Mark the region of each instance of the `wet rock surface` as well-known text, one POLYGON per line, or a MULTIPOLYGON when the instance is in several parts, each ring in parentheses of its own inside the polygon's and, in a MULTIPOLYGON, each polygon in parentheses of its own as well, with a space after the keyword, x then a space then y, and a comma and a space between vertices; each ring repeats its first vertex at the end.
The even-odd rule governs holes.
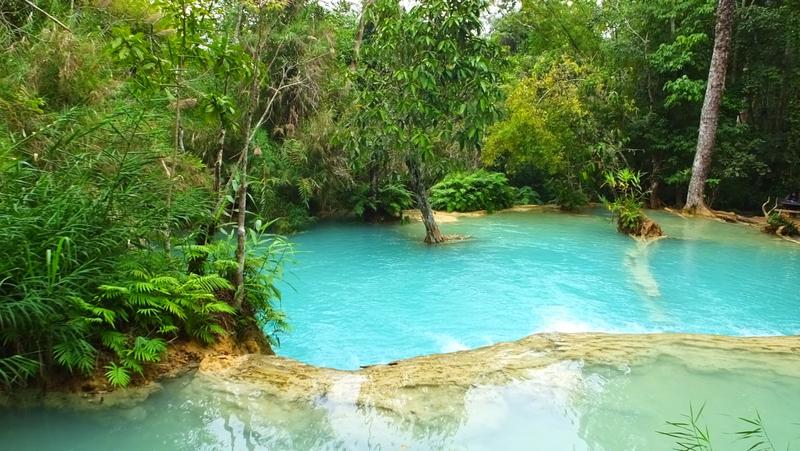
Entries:
POLYGON ((637 334, 633 335, 589 333, 567 334, 550 333, 533 335, 517 341, 498 344, 472 350, 424 356, 348 371, 317 367, 286 358, 254 354, 238 356, 210 356, 202 361, 197 374, 223 391, 227 388, 238 391, 251 389, 272 397, 289 401, 312 401, 324 398, 344 399, 359 406, 387 411, 406 417, 429 420, 431 416, 456 415, 463 405, 465 394, 475 386, 500 385, 525 379, 532 373, 562 362, 578 362, 586 365, 615 367, 646 364, 649 360, 667 356, 677 358, 699 371, 732 371, 768 368, 780 375, 800 378, 800 336, 742 338, 707 335, 661 334, 637 334))

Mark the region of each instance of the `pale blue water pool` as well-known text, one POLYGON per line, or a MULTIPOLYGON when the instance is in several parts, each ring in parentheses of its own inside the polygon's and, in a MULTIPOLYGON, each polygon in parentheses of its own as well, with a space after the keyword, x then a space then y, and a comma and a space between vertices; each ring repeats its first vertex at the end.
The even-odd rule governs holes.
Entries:
POLYGON ((391 225, 324 223, 293 238, 298 252, 286 278, 293 288, 285 287, 282 305, 294 330, 281 337, 280 354, 313 364, 348 369, 419 355, 473 348, 545 331, 680 332, 731 335, 788 335, 800 333, 800 248, 746 226, 701 219, 686 219, 666 213, 652 214, 669 237, 645 246, 618 233, 599 209, 580 215, 551 212, 504 212, 440 225, 444 233, 471 235, 471 240, 433 247, 420 243, 423 231, 421 224, 391 225))
MULTIPOLYGON (((475 347, 543 331, 690 332, 737 335, 794 334, 800 332, 800 249, 747 227, 654 214, 670 237, 644 246, 616 232, 605 216, 595 211, 585 215, 550 213, 503 213, 441 225, 445 233, 473 235, 472 240, 436 247, 422 245, 420 225, 323 224, 293 238, 299 250, 288 280, 297 291, 286 289, 283 305, 295 330, 283 337, 279 353, 314 364, 350 368, 424 354, 475 347)), ((0 450, 376 450, 545 450, 646 451, 674 449, 674 442, 663 435, 666 420, 680 421, 691 403, 707 406, 701 423, 711 430, 715 450, 746 450, 754 443, 739 440, 735 432, 750 427, 737 418, 760 412, 778 449, 794 448, 800 441, 797 352, 782 354, 694 347, 690 337, 682 349, 663 349, 638 362, 588 365, 579 358, 550 364, 500 385, 476 382, 463 391, 447 383, 401 387, 387 394, 398 413, 357 402, 362 386, 347 381, 312 399, 274 396, 258 385, 204 376, 170 381, 148 400, 126 408, 90 410, 0 407, 0 450), (409 405, 410 399, 436 402, 409 405)), ((446 371, 460 372, 457 364, 446 371)))

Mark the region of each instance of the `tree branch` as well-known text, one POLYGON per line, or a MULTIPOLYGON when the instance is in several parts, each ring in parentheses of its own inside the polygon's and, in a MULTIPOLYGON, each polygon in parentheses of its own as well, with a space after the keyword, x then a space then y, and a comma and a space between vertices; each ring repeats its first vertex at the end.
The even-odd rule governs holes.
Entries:
POLYGON ((70 33, 73 31, 66 25, 53 16, 36 5, 29 0, 22 0, 26 3, 33 8, 40 12, 53 21, 70 33))

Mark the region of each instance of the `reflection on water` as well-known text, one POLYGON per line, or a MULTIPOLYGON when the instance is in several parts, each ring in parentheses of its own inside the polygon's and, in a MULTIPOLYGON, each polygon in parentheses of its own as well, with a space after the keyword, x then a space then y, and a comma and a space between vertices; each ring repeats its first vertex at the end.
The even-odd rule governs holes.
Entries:
POLYGON ((667 419, 676 419, 688 410, 689 402, 706 403, 705 419, 717 449, 744 449, 731 433, 742 428, 738 416, 750 416, 758 409, 779 449, 800 436, 798 405, 800 400, 796 374, 790 375, 760 358, 733 368, 721 368, 711 364, 713 354, 705 354, 691 362, 664 355, 642 365, 588 366, 576 361, 561 362, 528 372, 525 376, 501 385, 474 384, 463 393, 446 386, 417 386, 415 395, 433 399, 432 406, 446 404, 453 408, 426 412, 404 404, 404 393, 395 393, 396 406, 391 409, 377 409, 359 402, 359 393, 366 379, 357 373, 345 373, 324 396, 302 401, 269 396, 255 384, 229 382, 202 376, 167 383, 165 389, 134 408, 87 412, 32 409, 0 412, 0 441, 5 449, 23 450, 258 449, 298 450, 325 449, 376 449, 421 450, 433 449, 508 450, 671 450, 671 442, 657 433, 667 419))
POLYGON ((634 240, 634 244, 626 254, 625 263, 629 270, 635 285, 647 298, 657 298, 661 296, 658 284, 650 268, 650 257, 652 247, 657 246, 657 241, 634 240))

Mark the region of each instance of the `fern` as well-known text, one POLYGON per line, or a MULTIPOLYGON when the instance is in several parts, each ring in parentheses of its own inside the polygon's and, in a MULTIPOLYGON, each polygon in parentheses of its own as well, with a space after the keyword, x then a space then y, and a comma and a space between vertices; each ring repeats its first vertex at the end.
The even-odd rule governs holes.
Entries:
POLYGON ((157 338, 150 339, 140 336, 135 339, 133 350, 131 350, 133 358, 140 362, 155 362, 159 361, 163 353, 166 352, 166 343, 163 339, 157 338))
POLYGON ((115 387, 124 387, 130 384, 131 378, 130 370, 113 362, 112 362, 104 368, 108 369, 105 373, 107 380, 115 387))
POLYGON ((399 218, 402 214, 403 210, 413 207, 413 198, 411 192, 407 190, 403 184, 399 182, 391 182, 380 187, 373 192, 368 185, 363 185, 357 186, 352 195, 350 201, 353 206, 353 212, 364 220, 381 219, 394 219, 399 218))
POLYGON ((39 368, 39 362, 20 355, 14 355, 6 358, 0 358, 0 383, 9 386, 29 378, 35 374, 39 368))
POLYGON ((112 350, 118 354, 122 352, 125 348, 127 341, 127 336, 121 332, 113 331, 104 331, 100 334, 103 345, 112 350))
POLYGON ((60 365, 66 368, 71 372, 78 370, 84 374, 88 374, 94 369, 97 352, 96 348, 83 338, 70 337, 67 341, 53 345, 53 353, 56 360, 60 365))

